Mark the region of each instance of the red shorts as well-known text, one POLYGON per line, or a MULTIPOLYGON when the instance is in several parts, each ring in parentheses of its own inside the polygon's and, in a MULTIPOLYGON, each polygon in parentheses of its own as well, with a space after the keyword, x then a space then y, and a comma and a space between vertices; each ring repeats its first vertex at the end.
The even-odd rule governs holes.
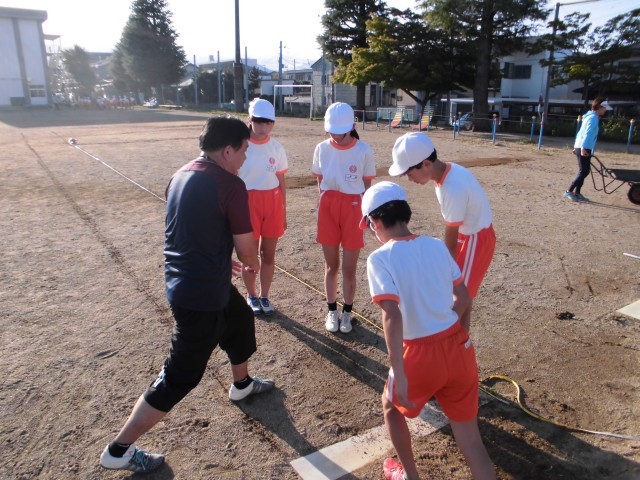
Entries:
POLYGON ((398 405, 394 389, 394 371, 390 370, 384 393, 385 397, 392 402, 403 415, 409 418, 416 418, 426 403, 435 396, 448 418, 457 422, 463 422, 476 418, 478 411, 478 374, 474 348, 467 333, 458 322, 446 330, 430 336, 411 340, 404 340, 403 345, 404 366, 408 382, 408 399, 417 406, 411 410, 398 405))
POLYGON ((249 207, 254 239, 258 240, 260 237, 271 238, 281 238, 284 234, 284 205, 282 199, 282 193, 279 186, 271 190, 248 190, 249 207))
POLYGON ((471 297, 475 299, 483 279, 492 261, 496 243, 495 231, 491 225, 473 235, 467 235, 459 234, 456 255, 456 261, 462 273, 462 277, 471 297))
POLYGON ((362 217, 361 204, 361 194, 345 194, 332 190, 321 193, 318 210, 317 233, 316 241, 322 245, 335 246, 342 244, 342 248, 348 250, 358 250, 364 247, 364 232, 359 227, 359 222, 362 217))

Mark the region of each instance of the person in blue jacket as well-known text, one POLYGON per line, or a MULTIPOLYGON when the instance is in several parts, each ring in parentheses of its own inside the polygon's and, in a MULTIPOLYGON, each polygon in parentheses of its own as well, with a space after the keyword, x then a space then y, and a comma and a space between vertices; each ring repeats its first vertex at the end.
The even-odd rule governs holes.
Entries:
POLYGON ((583 116, 581 126, 576 136, 573 152, 577 155, 579 169, 578 173, 563 196, 573 201, 587 201, 587 198, 580 193, 585 179, 590 174, 590 162, 593 150, 595 146, 599 130, 599 120, 604 117, 607 111, 613 109, 603 97, 598 97, 592 101, 592 109, 583 116))

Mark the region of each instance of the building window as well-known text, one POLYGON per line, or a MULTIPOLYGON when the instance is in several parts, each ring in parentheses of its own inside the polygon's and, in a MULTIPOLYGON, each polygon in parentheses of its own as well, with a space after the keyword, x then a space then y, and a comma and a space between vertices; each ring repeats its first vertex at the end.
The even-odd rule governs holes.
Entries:
POLYGON ((29 86, 30 92, 30 97, 33 98, 42 97, 46 97, 46 92, 45 85, 41 85, 33 84, 29 86))
POLYGON ((531 65, 516 65, 512 63, 505 62, 503 74, 504 78, 509 79, 531 79, 531 72, 532 68, 531 65))

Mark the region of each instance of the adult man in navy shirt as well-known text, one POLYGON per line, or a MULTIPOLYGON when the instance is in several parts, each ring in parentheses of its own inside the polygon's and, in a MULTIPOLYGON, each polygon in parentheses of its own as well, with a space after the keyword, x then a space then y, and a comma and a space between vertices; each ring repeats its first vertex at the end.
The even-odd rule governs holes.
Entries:
POLYGON ((199 138, 202 155, 176 171, 167 188, 167 206, 165 240, 165 277, 167 297, 175 320, 170 352, 158 377, 137 401, 130 416, 115 439, 103 451, 99 462, 104 468, 148 472, 158 468, 164 463, 164 456, 137 448, 133 443, 158 422, 200 382, 214 348, 219 344, 229 357, 233 379, 229 394, 230 400, 239 401, 251 395, 271 390, 275 382, 248 375, 248 360, 256 350, 254 316, 243 297, 231 283, 232 272, 239 274, 242 268, 258 273, 259 263, 254 244, 245 183, 236 175, 245 160, 249 136, 249 129, 240 119, 229 117, 213 117, 208 120, 199 138), (230 259, 234 249, 241 264, 230 259))

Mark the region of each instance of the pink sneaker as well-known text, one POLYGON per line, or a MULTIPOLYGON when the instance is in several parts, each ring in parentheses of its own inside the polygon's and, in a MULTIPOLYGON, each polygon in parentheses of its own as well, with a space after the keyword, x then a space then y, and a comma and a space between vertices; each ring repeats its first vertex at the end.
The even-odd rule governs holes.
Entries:
POLYGON ((402 465, 392 458, 387 458, 383 464, 383 470, 386 480, 404 480, 406 479, 402 465))

